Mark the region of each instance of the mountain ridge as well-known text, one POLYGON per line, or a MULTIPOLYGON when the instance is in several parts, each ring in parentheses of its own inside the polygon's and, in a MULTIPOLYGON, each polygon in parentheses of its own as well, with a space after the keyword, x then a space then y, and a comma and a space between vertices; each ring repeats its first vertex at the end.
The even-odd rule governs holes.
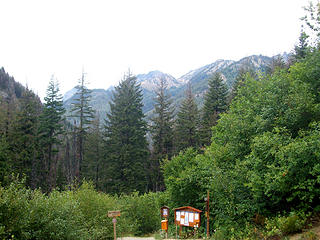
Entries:
MULTIPOLYGON (((188 72, 177 79, 168 73, 164 73, 158 70, 154 70, 144 74, 136 74, 137 82, 141 87, 143 95, 143 112, 149 116, 153 109, 155 94, 156 89, 160 79, 164 78, 167 83, 169 93, 175 102, 178 106, 184 96, 184 94, 188 81, 192 84, 193 93, 196 97, 196 101, 200 106, 202 104, 205 93, 208 88, 208 79, 213 73, 220 72, 229 89, 231 88, 240 69, 242 68, 251 69, 255 71, 265 72, 267 68, 272 62, 272 57, 260 55, 252 55, 243 58, 238 61, 232 60, 227 60, 219 59, 214 62, 188 72)), ((95 110, 99 113, 100 118, 104 119, 110 107, 108 103, 111 101, 112 92, 115 87, 111 85, 107 90, 103 89, 92 89, 92 97, 91 104, 95 110)), ((64 103, 66 109, 70 111, 70 106, 74 95, 70 97, 72 89, 63 96, 67 99, 64 103)))

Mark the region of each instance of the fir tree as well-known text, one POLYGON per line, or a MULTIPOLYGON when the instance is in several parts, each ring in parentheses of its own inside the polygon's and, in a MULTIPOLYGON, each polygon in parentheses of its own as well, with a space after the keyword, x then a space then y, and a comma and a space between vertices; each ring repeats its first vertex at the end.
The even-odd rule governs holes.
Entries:
MULTIPOLYGON (((245 81, 248 77, 252 77, 257 78, 257 74, 255 73, 253 69, 246 67, 241 67, 239 71, 232 86, 231 92, 229 96, 229 103, 237 96, 239 88, 243 87, 245 85, 245 81)), ((273 60, 273 64, 271 64, 267 70, 268 71, 273 71, 274 67, 278 65, 274 62, 275 60, 274 58, 273 60)))
POLYGON ((211 130, 212 126, 216 125, 220 113, 226 112, 228 106, 227 101, 228 90, 226 85, 224 82, 220 73, 216 73, 208 80, 209 87, 208 91, 205 96, 205 101, 204 101, 202 121, 201 130, 201 141, 202 145, 209 145, 211 141, 212 132, 211 130))
POLYGON ((294 48, 294 53, 293 55, 294 61, 300 61, 304 59, 307 55, 308 52, 310 52, 310 47, 308 46, 308 42, 309 36, 303 31, 301 31, 299 38, 299 42, 294 48))
POLYGON ((147 166, 148 152, 146 137, 147 125, 144 119, 145 116, 142 111, 142 93, 140 87, 136 82, 136 78, 129 73, 124 78, 114 90, 112 100, 110 104, 110 112, 107 116, 105 130, 106 128, 106 157, 108 172, 106 176, 107 180, 106 185, 106 191, 111 192, 124 192, 128 193, 136 190, 142 192, 146 191, 147 184, 145 167, 147 166))
POLYGON ((96 116, 92 123, 92 128, 88 132, 87 136, 87 140, 85 143, 85 154, 82 168, 83 176, 84 178, 92 180, 95 185, 97 189, 102 190, 103 176, 103 168, 102 164, 103 156, 103 138, 101 126, 100 121, 100 117, 96 116))
POLYGON ((79 83, 76 87, 77 91, 76 94, 77 98, 75 99, 71 109, 72 115, 75 119, 77 130, 78 149, 77 150, 78 154, 75 172, 75 177, 80 179, 81 169, 84 156, 84 143, 86 138, 86 134, 94 117, 94 111, 90 105, 91 95, 91 91, 86 86, 85 78, 83 72, 80 80, 79 78, 79 83))
POLYGON ((41 104, 40 100, 32 91, 27 88, 22 95, 20 102, 20 110, 17 114, 16 118, 13 124, 13 128, 9 134, 9 138, 13 171, 21 176, 26 175, 26 183, 34 189, 39 181, 38 174, 39 159, 38 161, 39 146, 38 137, 39 117, 41 110, 41 104))
POLYGON ((176 148, 177 152, 186 148, 191 147, 197 148, 199 145, 199 115, 197 105, 193 96, 191 88, 191 84, 189 82, 187 89, 185 93, 185 98, 182 102, 179 111, 177 115, 176 137, 177 143, 176 142, 177 147, 176 148))
POLYGON ((167 85, 165 79, 160 79, 160 82, 156 91, 156 95, 154 109, 154 116, 151 120, 152 124, 151 127, 151 135, 153 144, 152 147, 152 156, 150 170, 150 179, 152 183, 152 187, 151 187, 154 191, 163 190, 164 188, 163 177, 160 170, 160 164, 163 159, 171 159, 174 151, 173 140, 174 132, 173 134, 174 118, 174 108, 170 96, 167 92, 167 85))
POLYGON ((57 171, 57 158, 56 156, 59 150, 57 149, 62 142, 61 140, 61 136, 64 132, 63 127, 63 122, 65 110, 63 104, 62 96, 59 92, 59 84, 57 80, 52 76, 47 89, 43 111, 40 117, 40 127, 39 131, 41 139, 42 146, 44 150, 44 169, 46 173, 47 185, 49 189, 55 188, 55 183, 57 171))

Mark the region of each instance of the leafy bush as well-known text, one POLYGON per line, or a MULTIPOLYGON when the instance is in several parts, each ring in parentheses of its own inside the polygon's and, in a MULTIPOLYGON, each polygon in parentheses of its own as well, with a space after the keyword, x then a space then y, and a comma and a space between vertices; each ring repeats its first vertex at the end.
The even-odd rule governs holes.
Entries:
MULTIPOLYGON (((92 184, 85 182, 80 186, 80 188, 74 191, 74 197, 79 205, 79 209, 81 213, 84 217, 82 223, 91 239, 104 239, 113 237, 113 228, 112 219, 107 216, 108 211, 120 210, 119 207, 118 198, 110 196, 106 194, 97 192, 94 188, 92 184)), ((121 218, 118 218, 117 229, 119 234, 123 231, 121 218)))
POLYGON ((306 223, 306 218, 301 217, 296 214, 297 213, 292 213, 288 216, 278 216, 273 218, 267 219, 266 220, 266 234, 268 237, 275 236, 283 236, 301 231, 305 225, 306 223))
POLYGON ((123 196, 120 198, 121 206, 123 213, 122 217, 128 221, 127 225, 128 231, 136 235, 140 235, 154 232, 160 228, 160 207, 159 196, 162 193, 150 193, 139 196, 137 192, 127 196, 123 196))
POLYGON ((82 224, 85 220, 85 217, 82 213, 79 207, 79 202, 74 197, 72 191, 64 191, 62 192, 54 191, 48 196, 43 195, 40 191, 34 191, 30 200, 29 199, 28 220, 28 230, 31 239, 86 239, 86 230, 82 224))
POLYGON ((267 132, 255 138, 251 147, 252 151, 245 161, 248 177, 248 185, 252 192, 255 201, 260 204, 258 210, 263 211, 268 209, 277 210, 290 210, 292 207, 297 209, 304 208, 306 211, 311 205, 317 204, 315 200, 320 197, 319 183, 320 185, 319 176, 320 170, 319 166, 320 140, 319 122, 311 125, 310 130, 306 131, 301 131, 298 138, 293 139, 285 130, 273 132, 267 132))
POLYGON ((197 151, 191 148, 187 148, 184 152, 180 152, 180 154, 169 161, 166 162, 163 166, 165 179, 165 183, 172 207, 178 207, 190 205, 196 208, 204 208, 204 199, 206 196, 210 183, 210 178, 212 175, 211 170, 207 161, 208 159, 201 155, 197 156, 197 151))
POLYGON ((4 239, 18 238, 19 239, 30 239, 30 234, 28 230, 28 218, 29 200, 31 195, 31 191, 26 189, 23 184, 23 182, 14 181, 6 188, 0 187, 0 237, 4 239))

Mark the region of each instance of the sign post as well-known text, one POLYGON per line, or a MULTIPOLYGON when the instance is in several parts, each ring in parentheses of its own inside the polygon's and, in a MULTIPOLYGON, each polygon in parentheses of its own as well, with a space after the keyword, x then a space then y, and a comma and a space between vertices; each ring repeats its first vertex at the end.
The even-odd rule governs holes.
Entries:
POLYGON ((166 240, 168 237, 168 220, 170 208, 166 206, 162 206, 164 207, 161 207, 161 217, 166 219, 161 221, 161 226, 162 230, 165 230, 166 236, 166 240))
POLYGON ((207 238, 209 239, 210 232, 209 229, 209 215, 210 217, 209 212, 209 189, 207 192, 207 238))
POLYGON ((112 219, 114 231, 114 240, 116 240, 116 223, 117 221, 115 217, 112 219))
POLYGON ((121 215, 120 211, 108 211, 108 217, 113 218, 112 220, 113 224, 114 232, 114 240, 116 240, 116 224, 117 220, 116 217, 119 217, 121 215))

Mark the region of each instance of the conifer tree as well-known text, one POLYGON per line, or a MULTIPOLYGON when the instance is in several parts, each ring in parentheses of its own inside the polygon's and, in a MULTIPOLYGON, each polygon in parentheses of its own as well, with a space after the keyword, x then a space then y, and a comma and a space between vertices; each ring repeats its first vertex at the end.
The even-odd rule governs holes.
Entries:
POLYGON ((160 170, 160 164, 163 159, 171 159, 174 151, 173 140, 174 132, 174 108, 170 96, 167 92, 167 85, 166 80, 162 78, 156 90, 156 95, 154 109, 154 116, 151 120, 151 135, 153 144, 152 145, 152 151, 150 178, 152 184, 151 188, 155 191, 162 190, 164 189, 163 177, 160 170))
MULTIPOLYGON (((257 78, 257 74, 251 69, 247 67, 243 67, 241 68, 240 68, 238 73, 232 86, 230 96, 229 94, 229 99, 228 103, 230 104, 231 101, 237 96, 239 88, 243 87, 245 85, 245 81, 248 77, 252 77, 257 78)), ((271 66, 269 66, 269 70, 266 71, 272 71, 271 66)), ((277 64, 273 64, 274 66, 277 64)))
POLYGON ((220 113, 226 112, 228 106, 227 101, 228 90, 226 85, 224 82, 220 73, 216 73, 208 80, 209 87, 208 91, 205 96, 205 101, 204 101, 202 121, 201 128, 201 145, 209 145, 211 141, 212 132, 211 130, 212 126, 216 125, 220 113))
POLYGON ((13 171, 21 176, 26 175, 26 184, 34 188, 37 184, 39 182, 37 169, 39 165, 38 156, 39 145, 38 138, 39 117, 41 110, 41 104, 40 100, 32 91, 27 88, 23 93, 20 102, 20 110, 17 114, 16 118, 13 124, 13 128, 9 134, 9 138, 13 171))
POLYGON ((59 151, 58 147, 62 144, 61 136, 64 132, 63 127, 63 122, 65 110, 63 104, 62 96, 59 92, 59 84, 57 80, 52 76, 47 89, 43 111, 40 117, 40 127, 39 132, 41 139, 41 143, 44 151, 43 155, 44 159, 44 170, 46 174, 45 179, 46 179, 48 188, 51 189, 55 187, 55 183, 57 171, 57 159, 56 155, 59 151))
POLYGON ((3 183, 4 181, 4 177, 11 172, 11 165, 10 167, 11 162, 9 156, 10 151, 9 146, 9 145, 6 140, 7 140, 5 137, 0 135, 0 182, 3 183))
POLYGON ((92 127, 89 130, 87 134, 87 140, 85 143, 85 152, 83 165, 82 167, 83 177, 92 180, 95 185, 97 189, 102 190, 103 176, 104 173, 102 163, 103 165, 103 138, 101 126, 100 121, 100 117, 96 116, 92 123, 92 127))
POLYGON ((91 91, 87 88, 85 80, 84 73, 83 72, 80 80, 79 78, 79 83, 76 87, 77 91, 76 94, 77 98, 73 102, 71 111, 72 115, 71 116, 75 118, 75 124, 77 128, 77 138, 78 142, 77 144, 78 148, 77 150, 78 154, 75 172, 75 177, 80 179, 81 172, 81 168, 84 156, 84 143, 86 138, 86 134, 94 117, 94 111, 90 105, 91 95, 91 91))
POLYGON ((308 43, 309 36, 303 31, 301 31, 299 38, 299 42, 294 48, 294 53, 293 55, 294 61, 300 61, 304 59, 307 55, 307 54, 310 50, 310 46, 309 48, 308 43))
POLYGON ((176 151, 178 152, 186 148, 191 147, 197 148, 199 145, 199 115, 197 105, 195 101, 194 97, 192 93, 191 85, 189 82, 185 93, 185 97, 181 104, 179 111, 177 115, 176 136, 176 151))
POLYGON ((105 128, 106 132, 106 157, 108 172, 106 176, 107 181, 105 184, 107 192, 122 192, 129 193, 136 190, 140 192, 146 192, 147 183, 145 167, 147 166, 148 156, 148 150, 146 138, 147 124, 144 118, 145 116, 142 111, 142 93, 140 87, 136 81, 136 77, 128 73, 114 90, 112 100, 110 104, 110 112, 107 116, 105 128))

